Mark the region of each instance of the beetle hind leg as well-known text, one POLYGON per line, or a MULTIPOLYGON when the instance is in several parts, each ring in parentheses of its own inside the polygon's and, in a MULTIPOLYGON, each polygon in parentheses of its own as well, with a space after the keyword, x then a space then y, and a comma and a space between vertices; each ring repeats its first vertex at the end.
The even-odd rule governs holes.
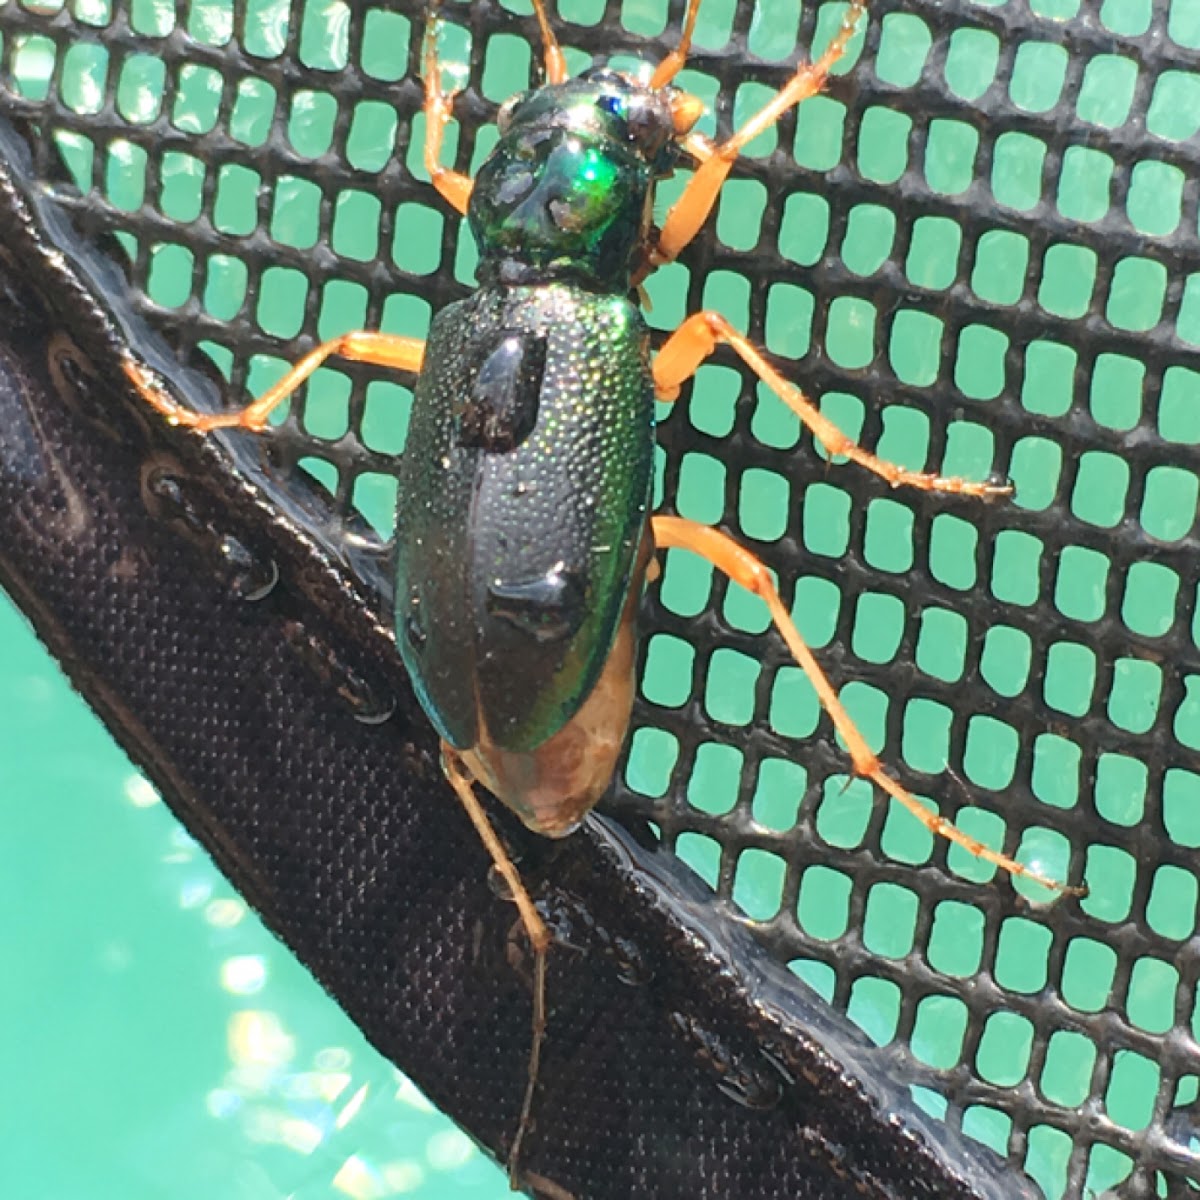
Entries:
POLYGON ((446 777, 503 879, 518 910, 534 955, 532 1027, 532 1036, 526 1085, 517 1127, 508 1154, 508 1169, 510 1184, 516 1191, 520 1184, 519 1162, 522 1143, 530 1125, 546 1025, 546 962, 551 936, 510 857, 500 841, 474 791, 474 781, 459 753, 444 742, 442 748, 442 764, 446 777))
POLYGON ((652 529, 658 549, 681 548, 693 551, 766 603, 773 622, 797 665, 804 671, 846 747, 855 775, 869 780, 902 805, 936 836, 941 836, 1012 875, 1024 877, 1060 894, 1082 894, 1086 889, 1070 887, 1049 878, 988 847, 920 803, 904 786, 887 773, 840 701, 836 691, 796 627, 771 578, 768 568, 754 555, 721 531, 676 517, 660 516, 652 517, 652 529))
POLYGON ((970 481, 960 477, 913 471, 876 456, 863 448, 845 434, 806 397, 803 392, 772 367, 751 341, 732 327, 719 313, 705 311, 692 315, 669 337, 659 351, 652 367, 658 400, 669 402, 677 397, 681 386, 713 352, 719 343, 727 344, 807 427, 831 456, 843 456, 884 479, 893 487, 907 486, 926 491, 969 495, 987 499, 1005 498, 1012 494, 1012 485, 970 481))

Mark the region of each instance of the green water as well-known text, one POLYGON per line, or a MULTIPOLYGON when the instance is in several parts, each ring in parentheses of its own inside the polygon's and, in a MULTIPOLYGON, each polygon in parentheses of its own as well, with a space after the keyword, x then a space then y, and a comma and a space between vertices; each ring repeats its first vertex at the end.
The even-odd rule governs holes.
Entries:
POLYGON ((502 1174, 381 1057, 254 915, 174 818, 67 682, 18 612, 0 593, 0 959, 0 1026, 4 1032, 4 1099, 0 1103, 0 1156, 6 1200, 215 1200, 374 1200, 383 1197, 482 1199, 510 1195, 502 1174))

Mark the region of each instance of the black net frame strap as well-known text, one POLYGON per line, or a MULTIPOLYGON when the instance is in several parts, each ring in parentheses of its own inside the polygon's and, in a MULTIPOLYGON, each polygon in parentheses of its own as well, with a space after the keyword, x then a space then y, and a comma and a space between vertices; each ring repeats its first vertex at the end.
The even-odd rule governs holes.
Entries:
MULTIPOLYGON (((487 859, 439 774, 435 739, 415 705, 389 637, 368 614, 358 581, 308 543, 275 508, 259 504, 214 443, 168 431, 121 382, 118 357, 131 329, 140 355, 161 351, 120 306, 116 272, 76 240, 51 203, 22 194, 29 158, 11 130, 0 127, 0 412, 0 580, 23 607, 78 687, 249 901, 378 1046, 497 1156, 512 1135, 528 1049, 529 981, 513 958, 514 911, 487 886, 487 859), (270 680, 266 697, 247 680, 270 680)), ((599 819, 571 841, 551 847, 496 814, 561 942, 550 971, 552 1018, 526 1171, 535 1194, 584 1196, 1007 1197, 1036 1194, 956 1136, 927 1128, 860 1035, 771 963, 736 925, 713 920, 703 886, 599 819)))

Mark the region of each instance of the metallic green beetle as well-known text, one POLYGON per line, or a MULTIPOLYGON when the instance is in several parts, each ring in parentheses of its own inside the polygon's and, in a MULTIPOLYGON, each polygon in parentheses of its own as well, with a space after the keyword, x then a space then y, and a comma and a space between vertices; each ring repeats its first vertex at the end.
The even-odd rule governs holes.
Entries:
MULTIPOLYGON (((427 712, 448 744, 463 753, 469 769, 533 828, 552 835, 570 832, 607 786, 628 724, 633 675, 627 667, 596 692, 625 615, 641 590, 654 449, 654 395, 646 325, 628 295, 645 246, 643 219, 655 180, 670 172, 678 150, 667 93, 640 89, 612 72, 603 71, 523 95, 501 114, 501 142, 475 178, 468 215, 480 252, 478 291, 436 315, 415 397, 399 489, 396 624, 400 649, 427 712), (612 736, 599 745, 591 727, 598 704, 612 736)), ((618 656, 631 660, 631 643, 618 656)))

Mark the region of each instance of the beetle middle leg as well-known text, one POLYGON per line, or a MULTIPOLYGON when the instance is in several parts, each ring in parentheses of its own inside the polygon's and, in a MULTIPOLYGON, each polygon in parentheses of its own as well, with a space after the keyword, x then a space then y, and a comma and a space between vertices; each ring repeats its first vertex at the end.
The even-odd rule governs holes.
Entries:
POLYGON ((887 773, 842 704, 829 679, 797 629, 772 580, 769 570, 756 556, 722 532, 675 516, 654 516, 651 524, 657 549, 682 548, 695 552, 737 583, 759 597, 766 603, 772 620, 797 665, 804 671, 847 749, 855 776, 866 778, 904 806, 934 834, 943 837, 1013 875, 1020 876, 1063 894, 1081 894, 1085 889, 1070 887, 1043 875, 986 846, 943 817, 926 809, 905 787, 887 773))
POLYGON ((719 343, 727 344, 788 407, 815 436, 831 456, 844 456, 884 479, 892 486, 909 486, 922 490, 975 496, 988 499, 1009 497, 1013 490, 1010 485, 971 481, 959 477, 912 471, 870 453, 845 434, 806 397, 803 392, 773 368, 749 339, 737 331, 718 313, 707 311, 691 315, 663 344, 654 361, 653 370, 657 397, 664 401, 673 401, 678 395, 681 386, 713 352, 719 343))
POLYGON ((551 936, 511 859, 500 841, 474 791, 474 781, 457 751, 443 742, 442 762, 445 775, 507 886, 520 915, 534 955, 532 1034, 526 1086, 517 1127, 508 1154, 509 1181, 515 1191, 519 1183, 519 1159, 522 1142, 530 1124, 546 1024, 546 962, 551 936))
POLYGON ((425 344, 422 340, 379 332, 357 331, 342 335, 319 345, 299 360, 270 388, 259 398, 241 409, 218 413, 203 413, 187 408, 172 396, 157 375, 127 352, 123 366, 124 373, 145 401, 172 423, 208 432, 220 428, 242 428, 252 432, 262 431, 271 413, 317 370, 328 358, 335 357, 400 371, 418 373, 422 364, 425 344))

